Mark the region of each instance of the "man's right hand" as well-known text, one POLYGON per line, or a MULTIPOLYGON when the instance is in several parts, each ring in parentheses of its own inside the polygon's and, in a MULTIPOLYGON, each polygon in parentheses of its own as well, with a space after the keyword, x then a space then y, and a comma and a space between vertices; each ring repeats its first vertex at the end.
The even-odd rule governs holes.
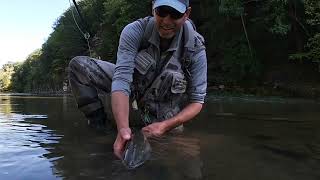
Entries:
POLYGON ((114 154, 120 159, 121 159, 124 151, 124 147, 125 147, 127 141, 131 139, 131 129, 129 128, 121 128, 118 132, 116 139, 113 146, 114 150, 114 154))

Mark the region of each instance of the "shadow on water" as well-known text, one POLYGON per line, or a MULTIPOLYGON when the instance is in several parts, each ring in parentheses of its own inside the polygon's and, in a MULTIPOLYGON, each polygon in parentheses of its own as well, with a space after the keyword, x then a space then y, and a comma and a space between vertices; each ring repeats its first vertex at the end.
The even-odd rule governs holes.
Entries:
POLYGON ((319 109, 320 105, 310 101, 251 99, 210 98, 201 114, 193 121, 187 124, 183 134, 170 134, 164 137, 148 139, 152 148, 151 158, 141 167, 128 171, 123 165, 121 161, 116 159, 112 149, 115 133, 107 135, 87 127, 85 119, 77 109, 73 97, 30 97, 8 96, 2 95, 0 103, 0 179, 113 179, 117 180, 128 179, 217 179, 221 180, 240 179, 313 180, 320 179, 320 137, 319 132, 320 124, 319 120, 320 114, 319 109))

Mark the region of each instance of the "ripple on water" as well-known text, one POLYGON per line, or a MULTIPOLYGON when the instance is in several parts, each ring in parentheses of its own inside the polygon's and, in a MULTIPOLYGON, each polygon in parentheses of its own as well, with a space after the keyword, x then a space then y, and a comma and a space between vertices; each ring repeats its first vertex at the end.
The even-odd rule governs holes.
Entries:
POLYGON ((46 154, 50 154, 49 148, 52 144, 56 144, 64 136, 56 134, 56 132, 47 128, 47 126, 28 121, 29 119, 38 120, 44 120, 48 118, 47 115, 31 114, 24 114, 12 113, 8 114, 0 113, 0 173, 1 171, 0 177, 6 177, 9 179, 20 179, 19 174, 26 174, 31 176, 35 173, 35 169, 42 171, 46 169, 51 166, 49 162, 56 161, 62 157, 54 157, 48 160, 44 155, 46 154), (49 146, 48 148, 44 146, 49 146))

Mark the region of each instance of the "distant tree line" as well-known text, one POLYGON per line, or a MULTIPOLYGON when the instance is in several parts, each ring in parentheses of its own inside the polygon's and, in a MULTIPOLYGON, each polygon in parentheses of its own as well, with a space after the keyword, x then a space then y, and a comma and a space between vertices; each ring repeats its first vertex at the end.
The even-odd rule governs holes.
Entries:
MULTIPOLYGON (((208 64, 209 85, 246 86, 255 86, 276 81, 302 81, 306 79, 317 80, 320 69, 320 0, 191 0, 192 13, 191 18, 197 26, 197 30, 205 37, 207 50, 208 64), (285 79, 283 73, 295 74, 285 79), (298 73, 302 71, 313 73, 307 74, 298 73)), ((67 82, 67 65, 74 56, 83 55, 88 55, 112 62, 116 62, 116 53, 118 45, 118 39, 122 29, 127 24, 139 18, 151 15, 151 0, 83 0, 78 3, 84 20, 82 22, 73 5, 64 12, 53 25, 54 30, 40 50, 35 50, 23 63, 5 64, 0 72, 0 90, 8 90, 16 92, 28 92, 57 91, 62 90, 63 84, 67 82), (89 44, 82 33, 90 33, 89 44), (76 25, 83 31, 81 33, 76 25), (73 22, 75 17, 77 24, 73 22)))

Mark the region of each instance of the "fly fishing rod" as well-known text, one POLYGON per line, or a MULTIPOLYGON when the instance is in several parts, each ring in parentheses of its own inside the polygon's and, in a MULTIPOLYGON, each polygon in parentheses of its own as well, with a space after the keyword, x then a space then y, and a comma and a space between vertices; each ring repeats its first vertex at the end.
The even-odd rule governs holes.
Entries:
POLYGON ((73 19, 76 25, 80 32, 83 36, 87 42, 88 49, 89 51, 90 57, 92 57, 92 52, 89 40, 91 36, 89 35, 91 34, 89 30, 88 26, 85 20, 84 20, 77 3, 76 4, 76 0, 72 0, 74 6, 78 16, 79 16, 80 20, 82 23, 84 27, 84 30, 80 27, 76 19, 72 9, 72 4, 70 0, 69 0, 70 6, 70 10, 72 14, 73 19))

